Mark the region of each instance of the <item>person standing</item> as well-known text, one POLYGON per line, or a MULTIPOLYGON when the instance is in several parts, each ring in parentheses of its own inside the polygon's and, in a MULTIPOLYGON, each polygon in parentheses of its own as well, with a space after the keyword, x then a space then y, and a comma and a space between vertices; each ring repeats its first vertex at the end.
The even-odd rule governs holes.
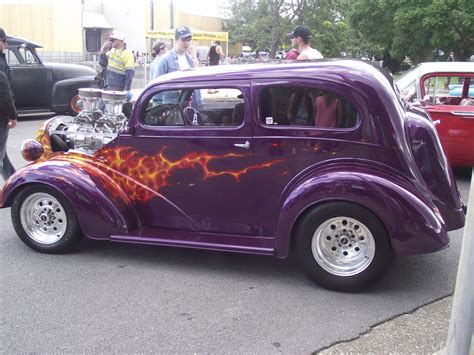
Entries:
POLYGON ((6 40, 6 33, 3 28, 0 28, 0 169, 3 179, 6 180, 15 172, 15 170, 9 159, 6 151, 7 147, 7 142, 9 130, 15 128, 18 116, 14 103, 13 95, 10 86, 10 69, 8 65, 4 51, 7 43, 6 40))
POLYGON ((191 29, 187 26, 180 26, 175 29, 175 43, 174 47, 162 56, 158 66, 157 76, 159 76, 172 72, 189 69, 195 67, 195 63, 192 56, 189 52, 189 48, 191 44, 192 36, 191 29))
POLYGON ((455 62, 455 58, 454 53, 455 52, 451 51, 447 59, 448 62, 455 62))
POLYGON ((219 41, 215 41, 217 42, 211 46, 208 52, 207 57, 207 61, 210 66, 220 65, 219 64, 220 60, 224 57, 224 54, 221 46, 219 41))
POLYGON ((295 60, 297 59, 299 55, 298 51, 294 48, 293 48, 289 51, 288 51, 285 57, 286 60, 295 60))
POLYGON ((158 70, 158 66, 162 56, 166 53, 166 46, 165 42, 161 41, 157 41, 153 44, 152 51, 152 57, 154 58, 150 66, 150 80, 151 80, 155 79, 158 75, 157 76, 158 70))
POLYGON ((292 45, 296 50, 299 54, 297 60, 319 59, 323 58, 322 54, 317 50, 311 47, 310 44, 311 32, 307 27, 303 26, 297 26, 293 31, 291 35, 291 39, 292 45))
POLYGON ((130 91, 134 73, 134 57, 131 51, 125 48, 125 35, 119 31, 114 31, 109 37, 112 48, 105 54, 100 54, 99 64, 103 67, 107 67, 106 79, 107 83, 106 90, 115 91, 130 91))
MULTIPOLYGON (((187 26, 180 26, 175 29, 175 43, 174 47, 163 55, 159 62, 156 77, 169 73, 177 71, 187 70, 195 67, 196 63, 190 51, 192 36, 191 29, 187 26)), ((200 90, 196 90, 193 94, 192 99, 194 107, 198 108, 201 106, 202 102, 200 90)), ((170 103, 174 103, 177 99, 175 96, 177 92, 163 94, 163 102, 170 103)))

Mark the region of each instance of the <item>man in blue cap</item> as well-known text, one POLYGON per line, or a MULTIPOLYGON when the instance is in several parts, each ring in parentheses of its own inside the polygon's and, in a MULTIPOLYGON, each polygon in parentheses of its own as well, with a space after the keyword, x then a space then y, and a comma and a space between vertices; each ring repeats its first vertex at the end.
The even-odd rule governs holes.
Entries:
POLYGON ((176 71, 189 69, 194 67, 195 63, 192 56, 189 51, 192 38, 192 33, 190 28, 186 26, 180 26, 175 29, 175 43, 174 48, 163 55, 159 63, 156 76, 157 76, 176 71))

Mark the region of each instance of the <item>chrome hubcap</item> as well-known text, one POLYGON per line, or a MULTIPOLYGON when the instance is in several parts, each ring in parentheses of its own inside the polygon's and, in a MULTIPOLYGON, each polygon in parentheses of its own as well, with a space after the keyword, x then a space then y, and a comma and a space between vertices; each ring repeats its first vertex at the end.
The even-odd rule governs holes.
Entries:
POLYGON ((26 198, 20 209, 20 220, 24 230, 33 240, 41 244, 52 244, 57 242, 63 237, 67 227, 67 222, 65 210, 56 198, 46 193, 40 192, 33 194, 26 198))
POLYGON ((356 219, 345 217, 336 217, 324 221, 317 229, 313 235, 311 246, 313 255, 317 263, 326 271, 332 274, 340 276, 351 276, 359 274, 369 266, 375 255, 375 241, 371 232, 365 225, 356 219))

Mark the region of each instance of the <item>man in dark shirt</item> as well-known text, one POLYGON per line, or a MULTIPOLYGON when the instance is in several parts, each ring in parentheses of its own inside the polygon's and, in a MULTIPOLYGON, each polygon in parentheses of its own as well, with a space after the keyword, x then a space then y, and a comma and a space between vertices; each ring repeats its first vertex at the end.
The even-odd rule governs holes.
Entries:
POLYGON ((14 103, 13 96, 10 87, 10 69, 8 65, 4 51, 6 44, 6 32, 0 27, 0 170, 2 175, 5 180, 15 172, 15 171, 6 153, 7 141, 9 130, 16 126, 17 118, 18 117, 14 103))

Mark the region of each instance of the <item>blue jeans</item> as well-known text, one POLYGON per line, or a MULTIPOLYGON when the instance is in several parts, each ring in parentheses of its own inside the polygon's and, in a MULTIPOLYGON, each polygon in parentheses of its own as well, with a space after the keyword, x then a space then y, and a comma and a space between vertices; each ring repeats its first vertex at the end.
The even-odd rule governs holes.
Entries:
POLYGON ((12 164, 9 159, 6 151, 7 145, 7 140, 9 132, 9 128, 5 127, 0 127, 0 170, 4 180, 7 180, 15 171, 15 170, 12 164))

